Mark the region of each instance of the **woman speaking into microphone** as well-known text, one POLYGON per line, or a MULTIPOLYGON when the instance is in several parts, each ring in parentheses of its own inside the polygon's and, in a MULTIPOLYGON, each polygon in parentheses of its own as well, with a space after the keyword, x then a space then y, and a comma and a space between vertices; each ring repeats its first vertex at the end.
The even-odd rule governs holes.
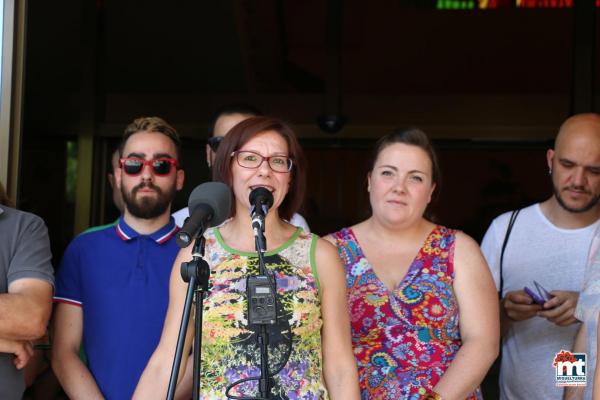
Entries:
MULTIPOLYGON (((286 222, 296 212, 302 201, 305 185, 304 156, 292 129, 280 120, 266 117, 254 117, 241 122, 229 132, 219 147, 213 171, 213 179, 230 185, 234 197, 230 220, 205 232, 205 258, 211 268, 210 291, 204 299, 201 353, 200 396, 206 399, 227 399, 227 394, 238 397, 259 397, 257 381, 245 379, 260 376, 261 353, 256 337, 259 328, 248 321, 248 278, 259 275, 259 266, 249 198, 254 189, 265 188, 272 194, 273 201, 264 219, 264 236, 267 245, 264 254, 264 269, 275 286, 276 320, 267 326, 268 342, 268 369, 271 375, 270 399, 359 399, 359 393, 356 365, 352 351, 343 270, 335 246, 286 222)), ((174 356, 186 289, 179 271, 180 263, 191 260, 191 246, 180 251, 171 274, 169 306, 161 339, 140 380, 134 397, 141 399, 165 398, 172 361, 174 356)), ((189 354, 192 332, 188 332, 184 354, 189 354)))

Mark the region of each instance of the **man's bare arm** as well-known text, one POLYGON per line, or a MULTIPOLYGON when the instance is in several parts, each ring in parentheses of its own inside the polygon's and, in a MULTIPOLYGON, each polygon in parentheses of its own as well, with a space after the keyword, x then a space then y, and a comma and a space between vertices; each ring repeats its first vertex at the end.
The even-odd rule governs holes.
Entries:
POLYGON ((10 284, 8 289, 8 293, 0 294, 0 338, 11 340, 33 340, 42 336, 45 334, 52 307, 52 285, 48 282, 40 279, 28 278, 23 278, 15 281, 10 284))
POLYGON ((81 346, 83 331, 83 313, 81 307, 63 303, 58 303, 53 319, 54 335, 52 346, 53 346, 52 367, 55 374, 66 393, 72 399, 84 399, 88 400, 103 399, 103 396, 92 375, 87 367, 82 361, 79 356, 79 351, 81 346))

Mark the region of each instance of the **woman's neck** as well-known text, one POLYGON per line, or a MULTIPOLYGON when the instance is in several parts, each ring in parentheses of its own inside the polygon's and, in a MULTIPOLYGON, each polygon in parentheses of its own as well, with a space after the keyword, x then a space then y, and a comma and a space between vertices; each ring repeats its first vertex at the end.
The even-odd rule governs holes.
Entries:
POLYGON ((405 240, 421 236, 424 231, 430 231, 434 227, 432 223, 422 218, 415 223, 406 226, 402 225, 395 226, 383 223, 373 216, 372 216, 355 227, 371 237, 376 237, 385 242, 397 242, 399 240, 405 240))
MULTIPOLYGON (((250 216, 245 209, 241 213, 237 209, 236 214, 220 231, 222 237, 226 244, 235 249, 243 251, 255 251, 255 239, 250 216)), ((280 218, 276 209, 269 211, 265 219, 264 225, 265 229, 264 233, 267 245, 267 250, 271 250, 278 247, 289 240, 295 229, 280 218)))

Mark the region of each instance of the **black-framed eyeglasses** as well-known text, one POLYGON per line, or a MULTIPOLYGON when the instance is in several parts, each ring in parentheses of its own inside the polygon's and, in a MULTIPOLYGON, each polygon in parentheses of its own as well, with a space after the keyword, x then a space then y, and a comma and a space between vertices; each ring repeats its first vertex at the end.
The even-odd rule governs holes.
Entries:
POLYGON ((133 157, 128 158, 120 158, 120 166, 127 175, 135 176, 140 174, 145 166, 148 165, 152 167, 152 174, 159 176, 164 176, 169 175, 173 167, 178 168, 178 162, 176 159, 163 157, 151 160, 146 160, 133 157))
POLYGON ((219 149, 218 148, 224 137, 225 136, 214 136, 209 138, 208 138, 207 142, 213 152, 215 152, 219 149))
POLYGON ((234 156, 239 166, 250 169, 257 169, 266 160, 271 170, 277 172, 286 173, 290 172, 293 166, 293 162, 290 157, 282 155, 278 155, 266 157, 258 153, 251 151, 236 151, 230 154, 232 158, 234 156))

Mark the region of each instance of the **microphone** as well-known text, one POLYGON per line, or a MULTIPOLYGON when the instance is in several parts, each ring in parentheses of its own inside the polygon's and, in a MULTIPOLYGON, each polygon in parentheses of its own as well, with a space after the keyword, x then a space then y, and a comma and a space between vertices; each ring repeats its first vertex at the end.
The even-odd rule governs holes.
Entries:
POLYGON ((252 190, 249 196, 249 202, 251 206, 250 213, 252 221, 252 227, 256 235, 258 231, 264 232, 264 219, 273 203, 273 195, 269 190, 263 187, 259 187, 252 190))
POLYGON ((190 195, 188 203, 189 215, 182 228, 177 234, 176 241, 179 247, 184 248, 191 244, 192 240, 203 233, 207 228, 221 224, 224 221, 229 217, 231 206, 231 192, 229 187, 223 183, 219 182, 206 182, 196 187, 190 195))

